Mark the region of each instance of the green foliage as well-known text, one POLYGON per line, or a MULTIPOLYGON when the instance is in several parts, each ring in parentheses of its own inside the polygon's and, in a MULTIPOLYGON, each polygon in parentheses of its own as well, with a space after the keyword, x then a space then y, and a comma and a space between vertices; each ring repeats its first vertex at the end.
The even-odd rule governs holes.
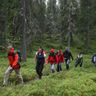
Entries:
MULTIPOLYGON (((10 79, 10 84, 8 86, 2 87, 2 82, 4 73, 6 69, 8 62, 6 58, 2 58, 0 61, 1 65, 0 70, 0 94, 2 94, 2 96, 50 96, 48 95, 53 96, 95 96, 96 94, 96 70, 95 66, 91 64, 91 56, 89 55, 84 55, 84 63, 83 68, 80 68, 79 66, 76 68, 74 68, 74 61, 71 62, 70 66, 70 70, 66 70, 65 68, 65 64, 62 65, 63 69, 63 71, 59 73, 57 72, 56 71, 53 75, 50 71, 50 66, 49 64, 45 64, 43 72, 44 74, 43 78, 40 80, 37 79, 37 75, 35 71, 35 63, 34 58, 28 58, 27 62, 25 63, 22 62, 22 67, 21 69, 25 84, 23 85, 17 84, 15 80, 16 80, 16 78, 14 72, 11 74, 10 79)), ((56 65, 55 66, 56 68, 56 65)))
POLYGON ((96 44, 95 40, 96 34, 96 23, 95 25, 96 19, 96 1, 94 0, 87 0, 87 2, 83 0, 79 0, 81 1, 78 4, 77 0, 59 0, 57 5, 56 0, 48 0, 47 6, 45 3, 45 0, 26 0, 25 9, 25 11, 22 7, 22 0, 2 0, 0 4, 0 37, 0 45, 6 46, 8 44, 6 43, 11 43, 17 48, 21 48, 22 38, 23 33, 24 30, 22 14, 25 12, 26 22, 26 45, 29 52, 28 55, 35 49, 39 47, 36 46, 41 46, 41 45, 46 48, 46 47, 50 48, 51 47, 59 48, 60 47, 67 46, 68 40, 68 26, 70 25, 69 20, 69 14, 71 15, 71 21, 73 24, 71 29, 73 38, 73 40, 71 36, 71 46, 84 51, 87 53, 94 52, 96 51, 96 44), (70 5, 72 7, 69 13, 70 5))

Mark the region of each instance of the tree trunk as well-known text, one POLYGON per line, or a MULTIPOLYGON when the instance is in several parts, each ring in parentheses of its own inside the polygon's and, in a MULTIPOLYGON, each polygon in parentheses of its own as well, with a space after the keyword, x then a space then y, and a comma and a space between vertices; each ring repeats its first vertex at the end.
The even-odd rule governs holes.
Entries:
POLYGON ((23 26, 22 39, 22 60, 25 61, 26 61, 27 57, 27 53, 26 49, 27 51, 26 40, 26 31, 27 33, 26 26, 26 0, 22 0, 21 4, 22 2, 22 9, 23 13, 22 11, 23 15, 23 19, 22 17, 23 21, 23 26))

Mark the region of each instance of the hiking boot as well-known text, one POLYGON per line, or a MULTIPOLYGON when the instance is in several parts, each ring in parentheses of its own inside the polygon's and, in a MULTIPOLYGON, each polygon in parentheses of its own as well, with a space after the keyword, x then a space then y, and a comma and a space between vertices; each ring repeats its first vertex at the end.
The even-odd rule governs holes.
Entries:
POLYGON ((52 68, 52 73, 54 73, 55 72, 52 68))

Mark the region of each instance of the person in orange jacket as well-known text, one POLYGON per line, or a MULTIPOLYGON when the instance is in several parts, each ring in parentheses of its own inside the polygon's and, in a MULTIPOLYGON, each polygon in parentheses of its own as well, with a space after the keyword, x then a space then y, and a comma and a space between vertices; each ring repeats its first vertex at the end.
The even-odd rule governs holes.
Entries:
POLYGON ((14 49, 12 46, 9 46, 8 49, 8 54, 9 66, 5 72, 4 78, 3 85, 7 85, 8 83, 9 76, 12 72, 14 70, 18 78, 21 79, 21 83, 23 84, 23 79, 21 74, 20 71, 19 57, 17 51, 15 54, 14 49))
POLYGON ((64 56, 62 51, 60 50, 59 50, 56 55, 56 59, 57 67, 57 72, 63 71, 62 70, 62 66, 61 66, 63 62, 64 64, 64 56))
POLYGON ((51 48, 50 53, 47 60, 49 64, 50 62, 51 66, 51 70, 53 74, 55 72, 55 68, 56 58, 55 53, 53 48, 52 50, 51 48))

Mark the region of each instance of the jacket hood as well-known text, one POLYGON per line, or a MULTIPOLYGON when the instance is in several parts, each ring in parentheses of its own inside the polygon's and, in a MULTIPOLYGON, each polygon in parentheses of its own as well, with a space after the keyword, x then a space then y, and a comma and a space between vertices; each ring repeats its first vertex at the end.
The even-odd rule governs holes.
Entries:
POLYGON ((12 53, 14 52, 14 48, 12 47, 10 50, 11 54, 12 53))
POLYGON ((50 52, 53 53, 54 53, 54 49, 51 49, 50 52))

